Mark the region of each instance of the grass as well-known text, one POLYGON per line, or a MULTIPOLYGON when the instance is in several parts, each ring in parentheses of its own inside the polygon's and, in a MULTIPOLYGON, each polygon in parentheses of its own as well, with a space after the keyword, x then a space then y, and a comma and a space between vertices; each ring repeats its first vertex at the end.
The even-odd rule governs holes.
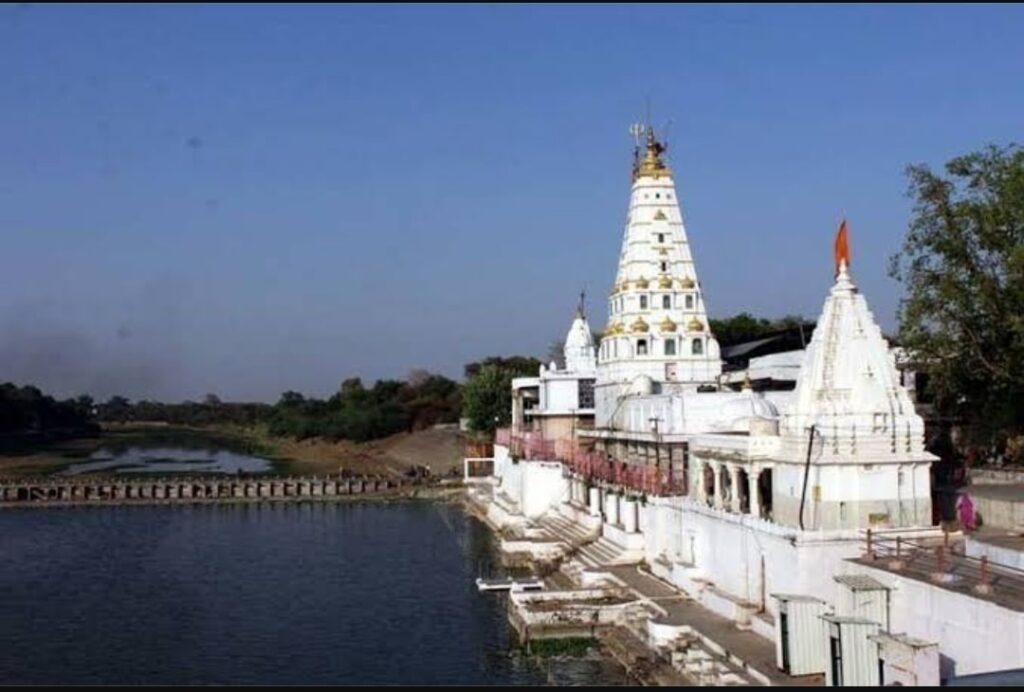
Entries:
POLYGON ((587 656, 591 651, 597 647, 597 640, 591 637, 563 637, 532 640, 527 644, 527 650, 529 654, 540 658, 563 657, 572 657, 579 658, 587 656))

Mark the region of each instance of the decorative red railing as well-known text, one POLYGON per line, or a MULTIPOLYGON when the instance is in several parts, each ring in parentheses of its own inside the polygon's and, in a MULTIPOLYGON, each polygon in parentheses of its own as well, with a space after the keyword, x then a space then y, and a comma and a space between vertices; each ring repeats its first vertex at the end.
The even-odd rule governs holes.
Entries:
POLYGON ((566 438, 552 440, 543 438, 539 433, 525 433, 513 434, 508 428, 496 431, 495 440, 496 444, 508 446, 513 457, 529 460, 556 461, 565 464, 572 472, 589 479, 619 486, 650 495, 678 495, 687 493, 685 478, 672 475, 668 470, 646 465, 629 464, 612 458, 604 454, 582 449, 574 440, 566 438))

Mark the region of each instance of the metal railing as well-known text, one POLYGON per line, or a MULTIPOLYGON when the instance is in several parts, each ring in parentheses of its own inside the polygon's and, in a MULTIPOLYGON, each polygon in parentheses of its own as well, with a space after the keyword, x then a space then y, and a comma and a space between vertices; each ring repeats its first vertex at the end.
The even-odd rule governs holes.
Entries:
POLYGON ((868 561, 885 561, 888 570, 922 578, 950 588, 964 587, 978 594, 1024 600, 1024 570, 1013 566, 991 562, 987 556, 973 557, 956 550, 956 546, 951 544, 949 532, 944 532, 942 540, 924 542, 903 537, 882 538, 868 528, 866 535, 866 546, 863 558, 868 561))
POLYGON ((571 438, 547 439, 536 433, 525 433, 513 434, 509 429, 501 429, 496 432, 495 440, 497 444, 508 446, 513 457, 527 460, 556 461, 564 464, 570 472, 593 481, 622 487, 649 495, 680 495, 688 493, 685 478, 678 475, 673 476, 669 470, 648 465, 630 464, 603 454, 584 449, 571 438))

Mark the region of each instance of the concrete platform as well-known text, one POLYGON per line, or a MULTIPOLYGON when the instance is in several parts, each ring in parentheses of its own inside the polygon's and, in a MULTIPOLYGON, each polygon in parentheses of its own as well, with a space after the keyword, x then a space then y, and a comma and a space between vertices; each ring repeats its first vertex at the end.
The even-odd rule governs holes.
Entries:
POLYGON ((714 613, 699 605, 669 585, 651 575, 631 566, 608 567, 610 572, 641 597, 653 603, 666 614, 658 622, 671 625, 687 626, 698 632, 712 649, 717 647, 734 665, 755 678, 764 678, 768 684, 790 686, 819 686, 824 684, 824 676, 818 675, 795 677, 787 675, 776 668, 776 655, 774 643, 752 632, 738 629, 735 623, 714 613))

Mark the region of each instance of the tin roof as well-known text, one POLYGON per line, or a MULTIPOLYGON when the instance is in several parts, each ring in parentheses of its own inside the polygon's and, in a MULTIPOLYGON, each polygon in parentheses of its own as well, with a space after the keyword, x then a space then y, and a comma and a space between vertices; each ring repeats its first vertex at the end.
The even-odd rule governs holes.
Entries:
POLYGON ((889 588, 871 576, 859 574, 848 574, 833 577, 836 582, 842 584, 853 591, 866 591, 889 590, 889 588))

